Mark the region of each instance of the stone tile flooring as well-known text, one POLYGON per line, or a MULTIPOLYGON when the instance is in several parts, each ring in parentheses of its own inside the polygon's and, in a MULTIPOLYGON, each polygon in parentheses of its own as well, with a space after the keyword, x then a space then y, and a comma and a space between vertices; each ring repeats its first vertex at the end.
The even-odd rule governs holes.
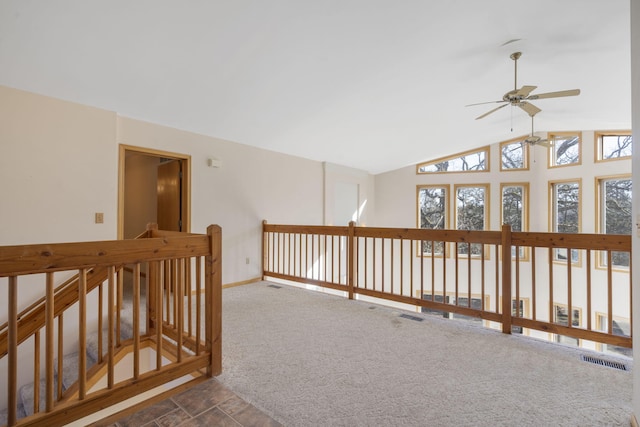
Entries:
POLYGON ((269 427, 282 425, 239 397, 220 383, 214 378, 199 384, 165 400, 157 403, 107 426, 112 427, 168 427, 179 426, 183 427, 192 426, 232 426, 236 427, 262 426, 269 427))

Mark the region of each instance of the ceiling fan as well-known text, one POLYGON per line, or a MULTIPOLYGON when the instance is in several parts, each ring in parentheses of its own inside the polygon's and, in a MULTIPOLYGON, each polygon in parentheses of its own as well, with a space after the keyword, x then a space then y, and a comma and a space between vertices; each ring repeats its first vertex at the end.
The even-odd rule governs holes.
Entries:
POLYGON ((551 145, 548 140, 534 135, 534 119, 535 113, 529 116, 531 116, 531 132, 530 136, 529 136, 522 141, 523 145, 526 143, 532 146, 535 145, 539 145, 547 147, 550 147, 551 145))
POLYGON ((515 77, 514 80, 514 89, 503 95, 502 100, 484 102, 466 105, 471 106, 494 103, 503 103, 503 104, 477 117, 476 120, 483 118, 508 105, 519 107, 532 117, 542 110, 527 101, 532 100, 571 96, 575 96, 580 94, 580 89, 567 90, 537 94, 531 94, 538 86, 522 86, 519 90, 517 84, 517 62, 523 53, 515 52, 509 56, 514 62, 515 77))

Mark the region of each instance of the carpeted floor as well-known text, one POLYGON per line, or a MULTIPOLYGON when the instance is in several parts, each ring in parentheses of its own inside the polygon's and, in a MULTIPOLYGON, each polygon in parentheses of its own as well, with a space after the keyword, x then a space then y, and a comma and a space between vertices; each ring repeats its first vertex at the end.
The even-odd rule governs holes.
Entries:
MULTIPOLYGON (((425 319, 420 321, 400 317, 403 311, 283 285, 279 289, 261 282, 223 290, 223 373, 218 380, 246 400, 287 426, 628 426, 631 414, 632 373, 584 362, 579 358, 585 351, 490 330, 433 316, 408 313, 425 319)), ((618 358, 631 369, 632 361, 618 358)))

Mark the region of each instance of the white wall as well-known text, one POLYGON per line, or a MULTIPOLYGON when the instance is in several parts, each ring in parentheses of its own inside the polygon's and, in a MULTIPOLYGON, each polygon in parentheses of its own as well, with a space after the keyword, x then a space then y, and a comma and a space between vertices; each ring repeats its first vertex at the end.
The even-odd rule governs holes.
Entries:
POLYGON ((359 227, 373 222, 374 210, 374 177, 366 172, 330 163, 324 163, 324 225, 348 225, 349 220, 355 220, 359 227), (349 218, 348 222, 345 218, 349 218))
POLYGON ((261 223, 264 218, 271 223, 322 224, 323 200, 323 170, 322 163, 268 151, 205 136, 122 117, 118 117, 118 143, 192 155, 191 232, 204 233, 208 224, 219 224, 223 231, 223 283, 233 283, 261 276, 261 223), (207 166, 207 160, 210 156, 221 160, 221 167, 214 168, 207 166), (247 266, 246 257, 251 261, 247 266))

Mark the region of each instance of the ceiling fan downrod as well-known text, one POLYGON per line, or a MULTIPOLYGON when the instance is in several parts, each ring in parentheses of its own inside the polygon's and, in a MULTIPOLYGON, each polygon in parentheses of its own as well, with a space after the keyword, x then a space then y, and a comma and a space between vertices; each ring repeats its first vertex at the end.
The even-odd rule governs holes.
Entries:
POLYGON ((510 55, 510 59, 514 60, 514 91, 517 91, 518 88, 517 83, 517 62, 520 57, 521 57, 522 53, 520 52, 515 52, 510 55))

